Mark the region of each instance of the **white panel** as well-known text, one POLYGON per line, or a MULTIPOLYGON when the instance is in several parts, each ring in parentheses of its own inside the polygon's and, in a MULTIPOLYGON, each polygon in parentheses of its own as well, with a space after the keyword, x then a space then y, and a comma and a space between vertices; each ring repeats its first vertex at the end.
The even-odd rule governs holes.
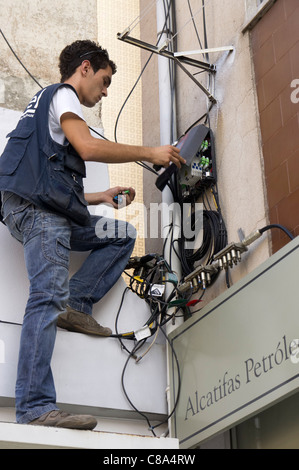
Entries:
MULTIPOLYGON (((121 376, 128 354, 121 349, 117 339, 93 337, 81 334, 58 330, 56 343, 52 361, 52 367, 57 393, 57 402, 77 412, 81 408, 83 413, 85 406, 93 410, 93 414, 107 416, 126 416, 132 409, 124 395, 121 385, 121 376)), ((125 387, 128 395, 138 410, 151 414, 166 415, 165 393, 166 385, 166 372, 165 349, 163 345, 157 343, 138 365, 132 358, 125 374, 125 387)), ((21 326, 0 323, 0 342, 4 344, 5 362, 0 365, 0 404, 10 403, 14 396, 20 334, 21 326)), ((126 345, 130 348, 134 345, 127 341, 126 345)))

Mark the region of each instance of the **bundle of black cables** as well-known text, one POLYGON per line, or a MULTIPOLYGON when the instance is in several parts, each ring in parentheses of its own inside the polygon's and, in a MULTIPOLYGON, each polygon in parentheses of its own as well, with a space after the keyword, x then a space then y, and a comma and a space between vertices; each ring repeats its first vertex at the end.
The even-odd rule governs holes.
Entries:
POLYGON ((202 243, 200 247, 195 250, 189 249, 184 247, 185 241, 182 237, 179 241, 180 251, 180 256, 184 276, 190 274, 194 269, 195 263, 206 258, 206 264, 210 264, 213 259, 213 255, 221 250, 227 243, 227 233, 223 219, 220 213, 215 210, 204 210, 202 215, 203 219, 203 226, 202 243))
MULTIPOLYGON (((191 212, 188 222, 190 234, 194 233, 194 236, 198 235, 198 227, 202 227, 202 240, 201 245, 197 248, 189 249, 188 245, 190 241, 196 241, 191 239, 187 239, 184 234, 186 233, 186 220, 181 216, 181 225, 180 236, 176 239, 172 240, 171 245, 173 249, 180 261, 182 270, 182 278, 191 273, 195 268, 195 264, 209 264, 213 262, 213 256, 224 248, 227 244, 227 232, 224 220, 221 211, 218 193, 216 184, 209 188, 213 196, 216 208, 212 210, 206 192, 202 198, 204 210, 196 212, 195 207, 197 200, 196 194, 188 202, 191 206, 191 212)), ((177 174, 174 174, 168 185, 172 193, 175 202, 179 203, 181 210, 181 214, 183 214, 183 209, 184 199, 182 196, 181 187, 179 183, 177 174)), ((211 278, 211 284, 218 277, 219 271, 211 278)))

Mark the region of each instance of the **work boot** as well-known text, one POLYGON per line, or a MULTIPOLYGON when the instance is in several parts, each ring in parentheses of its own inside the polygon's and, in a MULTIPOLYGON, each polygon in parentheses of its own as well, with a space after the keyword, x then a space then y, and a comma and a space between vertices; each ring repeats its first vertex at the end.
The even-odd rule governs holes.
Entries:
POLYGON ((92 335, 103 336, 107 337, 112 335, 112 329, 104 327, 97 323, 95 319, 90 315, 77 311, 68 306, 66 312, 58 316, 57 325, 59 327, 65 329, 69 331, 83 333, 92 335))
POLYGON ((97 424, 97 420, 93 417, 88 415, 77 415, 69 414, 65 412, 58 410, 53 410, 28 423, 28 424, 33 425, 64 428, 73 429, 86 430, 90 430, 94 429, 97 424))

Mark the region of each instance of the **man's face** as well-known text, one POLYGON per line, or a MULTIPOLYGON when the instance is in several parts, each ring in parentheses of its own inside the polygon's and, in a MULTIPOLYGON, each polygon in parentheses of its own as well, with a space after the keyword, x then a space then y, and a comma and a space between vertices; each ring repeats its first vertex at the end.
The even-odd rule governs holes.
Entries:
POLYGON ((112 70, 109 65, 106 69, 100 69, 95 74, 91 66, 90 66, 86 74, 84 83, 82 100, 82 104, 87 107, 92 107, 96 105, 102 98, 108 96, 108 87, 110 86, 112 78, 112 70))

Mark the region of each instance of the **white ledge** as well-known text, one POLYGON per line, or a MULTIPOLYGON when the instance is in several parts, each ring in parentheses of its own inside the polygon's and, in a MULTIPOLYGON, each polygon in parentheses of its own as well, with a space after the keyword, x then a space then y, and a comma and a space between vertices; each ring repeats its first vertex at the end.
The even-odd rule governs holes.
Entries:
POLYGON ((86 431, 63 429, 52 427, 48 427, 7 423, 0 423, 0 449, 107 449, 179 449, 178 440, 171 438, 143 436, 102 432, 96 431, 86 431))

